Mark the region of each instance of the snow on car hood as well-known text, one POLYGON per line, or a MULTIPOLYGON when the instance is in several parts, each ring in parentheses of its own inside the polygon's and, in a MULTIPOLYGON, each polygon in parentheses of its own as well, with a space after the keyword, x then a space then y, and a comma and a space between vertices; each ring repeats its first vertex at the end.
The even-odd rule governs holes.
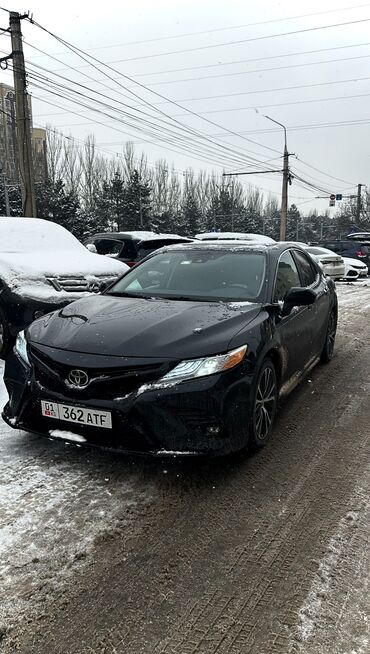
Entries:
POLYGON ((0 252, 0 277, 13 292, 23 297, 53 302, 59 302, 64 299, 71 300, 81 296, 81 292, 74 293, 56 289, 48 279, 86 279, 89 283, 98 282, 104 279, 113 279, 120 276, 129 268, 124 263, 92 253, 84 248, 60 250, 50 248, 49 252, 22 253, 16 252, 0 252))

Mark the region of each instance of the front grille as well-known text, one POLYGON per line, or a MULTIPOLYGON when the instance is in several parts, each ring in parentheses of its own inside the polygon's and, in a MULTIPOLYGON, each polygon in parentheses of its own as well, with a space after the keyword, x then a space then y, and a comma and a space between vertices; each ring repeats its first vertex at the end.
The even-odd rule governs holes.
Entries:
POLYGON ((139 387, 157 380, 169 370, 170 365, 166 363, 159 363, 134 367, 106 368, 90 368, 85 366, 81 367, 88 375, 90 382, 85 388, 76 388, 67 383, 69 373, 75 366, 62 364, 58 362, 31 346, 28 351, 33 367, 34 379, 42 388, 55 392, 73 400, 84 399, 88 400, 96 398, 109 400, 121 398, 139 389, 139 387))
POLYGON ((111 276, 97 277, 94 276, 90 277, 53 277, 47 278, 57 291, 61 291, 74 293, 87 292, 100 292, 103 286, 114 281, 117 277, 111 276))

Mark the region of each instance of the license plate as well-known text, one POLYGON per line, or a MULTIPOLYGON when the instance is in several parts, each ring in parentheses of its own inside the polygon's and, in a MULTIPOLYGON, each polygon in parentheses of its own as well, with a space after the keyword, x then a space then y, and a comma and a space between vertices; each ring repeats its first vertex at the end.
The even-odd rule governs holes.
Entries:
POLYGON ((79 407, 42 400, 41 403, 41 410, 44 417, 95 427, 111 429, 112 427, 112 423, 111 412, 79 407))

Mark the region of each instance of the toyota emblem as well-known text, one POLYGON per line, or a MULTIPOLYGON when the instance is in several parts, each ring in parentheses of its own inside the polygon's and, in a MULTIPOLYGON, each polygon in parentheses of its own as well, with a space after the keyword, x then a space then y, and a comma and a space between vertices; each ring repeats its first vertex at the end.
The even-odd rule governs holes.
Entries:
POLYGON ((85 387, 87 386, 89 382, 89 378, 87 374, 82 370, 78 369, 74 369, 69 372, 68 376, 68 380, 71 385, 75 387, 80 389, 85 387))

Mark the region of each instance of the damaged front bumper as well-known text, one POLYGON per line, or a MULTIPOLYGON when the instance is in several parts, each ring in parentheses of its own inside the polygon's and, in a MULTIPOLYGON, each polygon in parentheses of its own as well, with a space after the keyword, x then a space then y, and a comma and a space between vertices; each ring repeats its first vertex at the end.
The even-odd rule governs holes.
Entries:
POLYGON ((84 397, 83 393, 66 388, 63 394, 45 387, 36 380, 32 366, 27 366, 15 353, 11 353, 6 360, 4 379, 10 398, 3 411, 2 417, 11 427, 51 437, 54 430, 65 431, 68 441, 68 432, 82 437, 86 444, 127 452, 165 456, 198 455, 220 455, 241 449, 247 442, 253 374, 241 368, 193 380, 161 387, 148 384, 128 394, 111 399, 104 398, 103 394, 98 397, 84 397), (110 411, 112 419, 112 429, 105 429, 44 417, 41 411, 41 400, 92 410, 110 411))

